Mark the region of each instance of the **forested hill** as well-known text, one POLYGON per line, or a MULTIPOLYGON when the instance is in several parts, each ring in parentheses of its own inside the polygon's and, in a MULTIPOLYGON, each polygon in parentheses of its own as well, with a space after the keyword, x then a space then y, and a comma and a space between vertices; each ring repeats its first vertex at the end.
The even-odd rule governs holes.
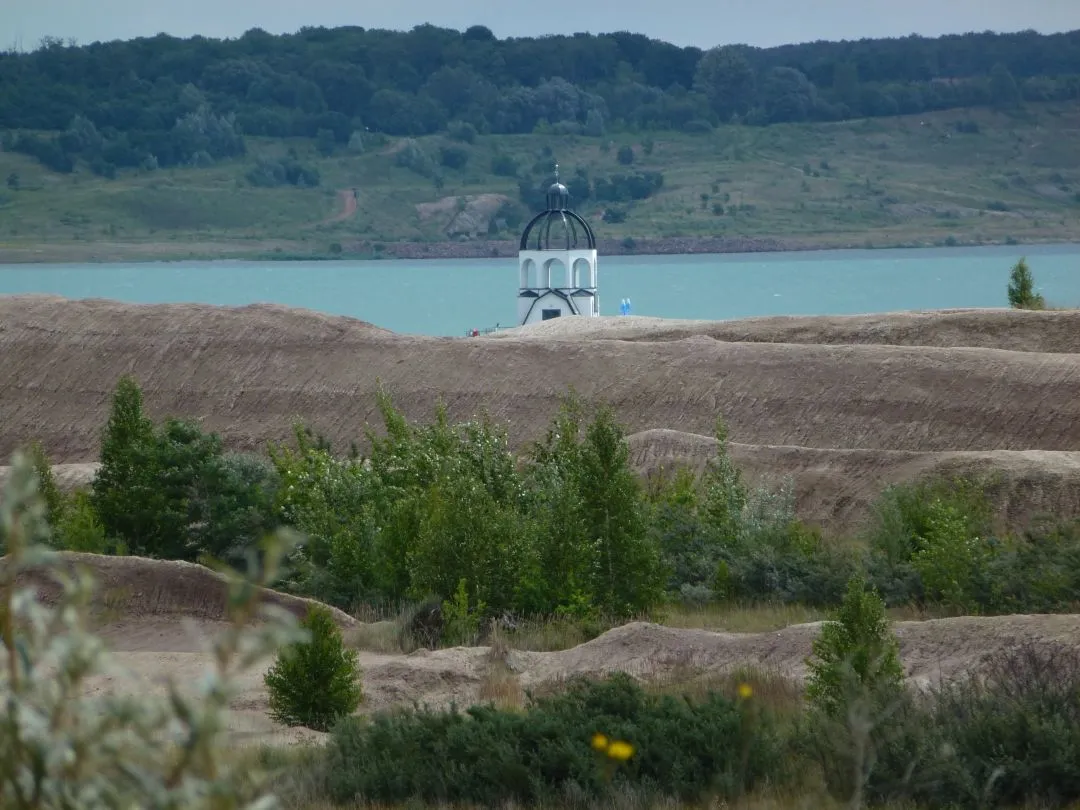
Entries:
POLYGON ((802 44, 763 49, 735 45, 709 50, 677 46, 628 32, 499 40, 482 25, 461 32, 424 25, 407 32, 345 28, 306 28, 295 34, 277 36, 255 29, 234 40, 158 37, 72 47, 52 40, 30 53, 0 53, 0 129, 66 131, 64 137, 6 136, 5 147, 34 154, 49 167, 69 171, 76 155, 93 151, 98 168, 197 163, 244 152, 243 135, 321 137, 343 143, 363 129, 395 135, 429 135, 460 121, 482 133, 565 132, 602 133, 606 127, 698 131, 732 120, 750 125, 917 113, 930 110, 1080 99, 1080 31, 1053 35, 976 33, 931 39, 920 37, 802 44))

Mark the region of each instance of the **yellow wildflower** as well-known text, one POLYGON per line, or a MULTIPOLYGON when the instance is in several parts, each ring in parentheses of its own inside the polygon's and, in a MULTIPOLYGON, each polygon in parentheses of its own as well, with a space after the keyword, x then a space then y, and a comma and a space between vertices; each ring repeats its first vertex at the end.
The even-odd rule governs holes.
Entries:
POLYGON ((607 749, 607 755, 612 759, 619 761, 626 761, 633 755, 634 751, 633 746, 627 742, 619 741, 615 741, 610 743, 607 749))
POLYGON ((745 700, 751 698, 753 694, 753 689, 749 683, 740 683, 737 689, 739 697, 745 700))
POLYGON ((600 733, 595 733, 592 738, 591 744, 594 750, 601 752, 607 751, 609 743, 607 737, 600 733))

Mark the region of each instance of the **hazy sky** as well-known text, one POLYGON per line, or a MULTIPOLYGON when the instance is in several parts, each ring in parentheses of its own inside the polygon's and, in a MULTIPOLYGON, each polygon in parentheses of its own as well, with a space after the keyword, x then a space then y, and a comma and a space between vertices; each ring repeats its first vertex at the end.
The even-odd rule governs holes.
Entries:
POLYGON ((0 48, 18 44, 29 50, 45 35, 76 39, 81 43, 156 34, 163 31, 175 35, 236 36, 255 26, 274 33, 294 31, 305 25, 358 25, 367 28, 407 29, 424 22, 462 30, 472 24, 486 24, 498 37, 629 30, 683 45, 706 47, 733 42, 768 45, 815 40, 918 34, 933 35, 989 30, 1012 31, 1031 29, 1046 32, 1080 29, 1080 0, 532 0, 239 0, 0 0, 0 48))

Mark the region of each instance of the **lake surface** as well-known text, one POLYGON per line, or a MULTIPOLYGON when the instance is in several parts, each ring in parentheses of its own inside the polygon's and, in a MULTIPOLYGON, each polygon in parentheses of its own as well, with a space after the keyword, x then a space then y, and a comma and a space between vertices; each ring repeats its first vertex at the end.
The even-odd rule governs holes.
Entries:
MULTIPOLYGON (((677 318, 722 319, 764 315, 865 313, 895 310, 1007 306, 1006 291, 1010 267, 1026 255, 1038 288, 1052 306, 1080 306, 1080 244, 1071 245, 668 256, 599 257, 600 304, 603 315, 617 315, 622 298, 632 299, 632 314, 677 318)), ((193 302, 227 305, 269 302, 355 317, 398 332, 434 335, 462 335, 467 329, 516 324, 517 259, 468 260, 287 262, 178 262, 135 264, 0 265, 0 294, 46 293, 75 298, 108 298, 140 303, 193 302)))

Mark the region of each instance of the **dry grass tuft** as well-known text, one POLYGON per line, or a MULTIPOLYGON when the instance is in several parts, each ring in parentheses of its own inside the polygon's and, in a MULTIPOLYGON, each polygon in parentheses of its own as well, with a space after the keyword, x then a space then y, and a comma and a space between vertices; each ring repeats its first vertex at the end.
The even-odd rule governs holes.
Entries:
POLYGON ((362 623, 348 630, 343 634, 345 643, 349 647, 353 649, 386 654, 394 654, 403 652, 401 643, 400 622, 383 620, 378 622, 362 623))
POLYGON ((794 625, 818 621, 827 617, 825 611, 800 605, 762 604, 758 605, 726 604, 719 603, 695 607, 676 606, 654 620, 666 626, 679 629, 699 629, 738 633, 754 633, 778 630, 794 625))
POLYGON ((492 632, 488 654, 487 668, 479 686, 478 697, 481 702, 492 703, 499 709, 516 711, 524 708, 525 696, 519 678, 510 665, 509 656, 511 649, 503 632, 496 625, 492 632))

